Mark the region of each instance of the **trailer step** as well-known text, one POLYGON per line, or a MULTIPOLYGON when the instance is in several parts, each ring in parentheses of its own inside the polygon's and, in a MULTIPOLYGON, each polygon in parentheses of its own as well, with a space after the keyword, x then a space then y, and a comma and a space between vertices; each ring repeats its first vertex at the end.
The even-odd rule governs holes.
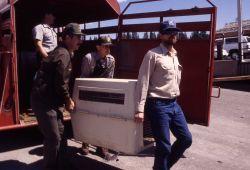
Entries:
MULTIPOLYGON (((32 112, 25 112, 19 115, 19 120, 21 125, 32 124, 37 123, 36 117, 34 113, 32 112)), ((70 118, 70 113, 68 111, 64 111, 63 114, 65 120, 69 120, 70 118)))
POLYGON ((245 75, 247 76, 239 76, 225 77, 221 77, 215 78, 214 77, 213 82, 217 82, 232 81, 246 80, 250 80, 250 75, 245 75))

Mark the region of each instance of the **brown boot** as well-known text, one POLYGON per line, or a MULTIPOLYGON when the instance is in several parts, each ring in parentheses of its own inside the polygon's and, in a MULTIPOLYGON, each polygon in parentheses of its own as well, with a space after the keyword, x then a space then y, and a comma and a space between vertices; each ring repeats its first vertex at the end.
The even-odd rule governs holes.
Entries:
POLYGON ((88 155, 89 153, 89 144, 83 142, 82 145, 82 146, 81 150, 83 155, 88 155))
POLYGON ((110 161, 112 157, 113 156, 109 153, 107 148, 97 147, 96 150, 96 154, 103 158, 104 159, 108 161, 110 161))

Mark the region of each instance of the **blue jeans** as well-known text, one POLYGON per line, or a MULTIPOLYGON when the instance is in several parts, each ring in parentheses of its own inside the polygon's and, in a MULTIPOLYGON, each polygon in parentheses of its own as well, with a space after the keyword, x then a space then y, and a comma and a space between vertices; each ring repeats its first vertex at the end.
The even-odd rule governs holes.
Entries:
POLYGON ((191 146, 192 142, 192 136, 188 128, 186 120, 183 112, 180 107, 177 103, 175 99, 168 99, 148 98, 145 107, 145 113, 149 118, 151 125, 152 131, 156 142, 155 157, 153 170, 167 170, 171 168, 179 159, 183 154, 186 149, 191 146), (170 136, 170 129, 172 133, 176 138, 176 140, 171 147, 170 136))

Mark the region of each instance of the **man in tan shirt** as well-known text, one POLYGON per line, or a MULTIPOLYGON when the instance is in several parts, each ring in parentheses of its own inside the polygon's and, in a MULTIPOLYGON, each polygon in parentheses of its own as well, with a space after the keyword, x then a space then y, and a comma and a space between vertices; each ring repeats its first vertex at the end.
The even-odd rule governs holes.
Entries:
POLYGON ((179 83, 180 85, 182 67, 179 63, 177 56, 177 52, 174 48, 174 45, 177 41, 177 36, 179 31, 174 21, 170 20, 171 21, 165 21, 160 24, 160 34, 161 44, 157 47, 148 51, 143 60, 140 68, 136 90, 136 106, 135 121, 139 123, 143 122, 144 118, 144 112, 147 114, 150 120, 153 134, 156 142, 155 159, 153 169, 156 170, 168 170, 177 162, 187 148, 191 146, 192 142, 192 136, 188 128, 185 117, 180 107, 176 101, 176 99, 180 94, 179 83), (176 140, 171 147, 170 136, 170 130, 176 138, 176 140))

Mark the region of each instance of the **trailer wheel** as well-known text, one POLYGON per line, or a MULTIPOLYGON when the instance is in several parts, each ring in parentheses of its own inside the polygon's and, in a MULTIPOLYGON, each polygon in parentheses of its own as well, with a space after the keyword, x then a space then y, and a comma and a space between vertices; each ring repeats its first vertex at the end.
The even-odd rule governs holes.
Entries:
POLYGON ((232 60, 239 60, 239 55, 238 51, 234 51, 232 52, 231 52, 230 56, 232 60))

